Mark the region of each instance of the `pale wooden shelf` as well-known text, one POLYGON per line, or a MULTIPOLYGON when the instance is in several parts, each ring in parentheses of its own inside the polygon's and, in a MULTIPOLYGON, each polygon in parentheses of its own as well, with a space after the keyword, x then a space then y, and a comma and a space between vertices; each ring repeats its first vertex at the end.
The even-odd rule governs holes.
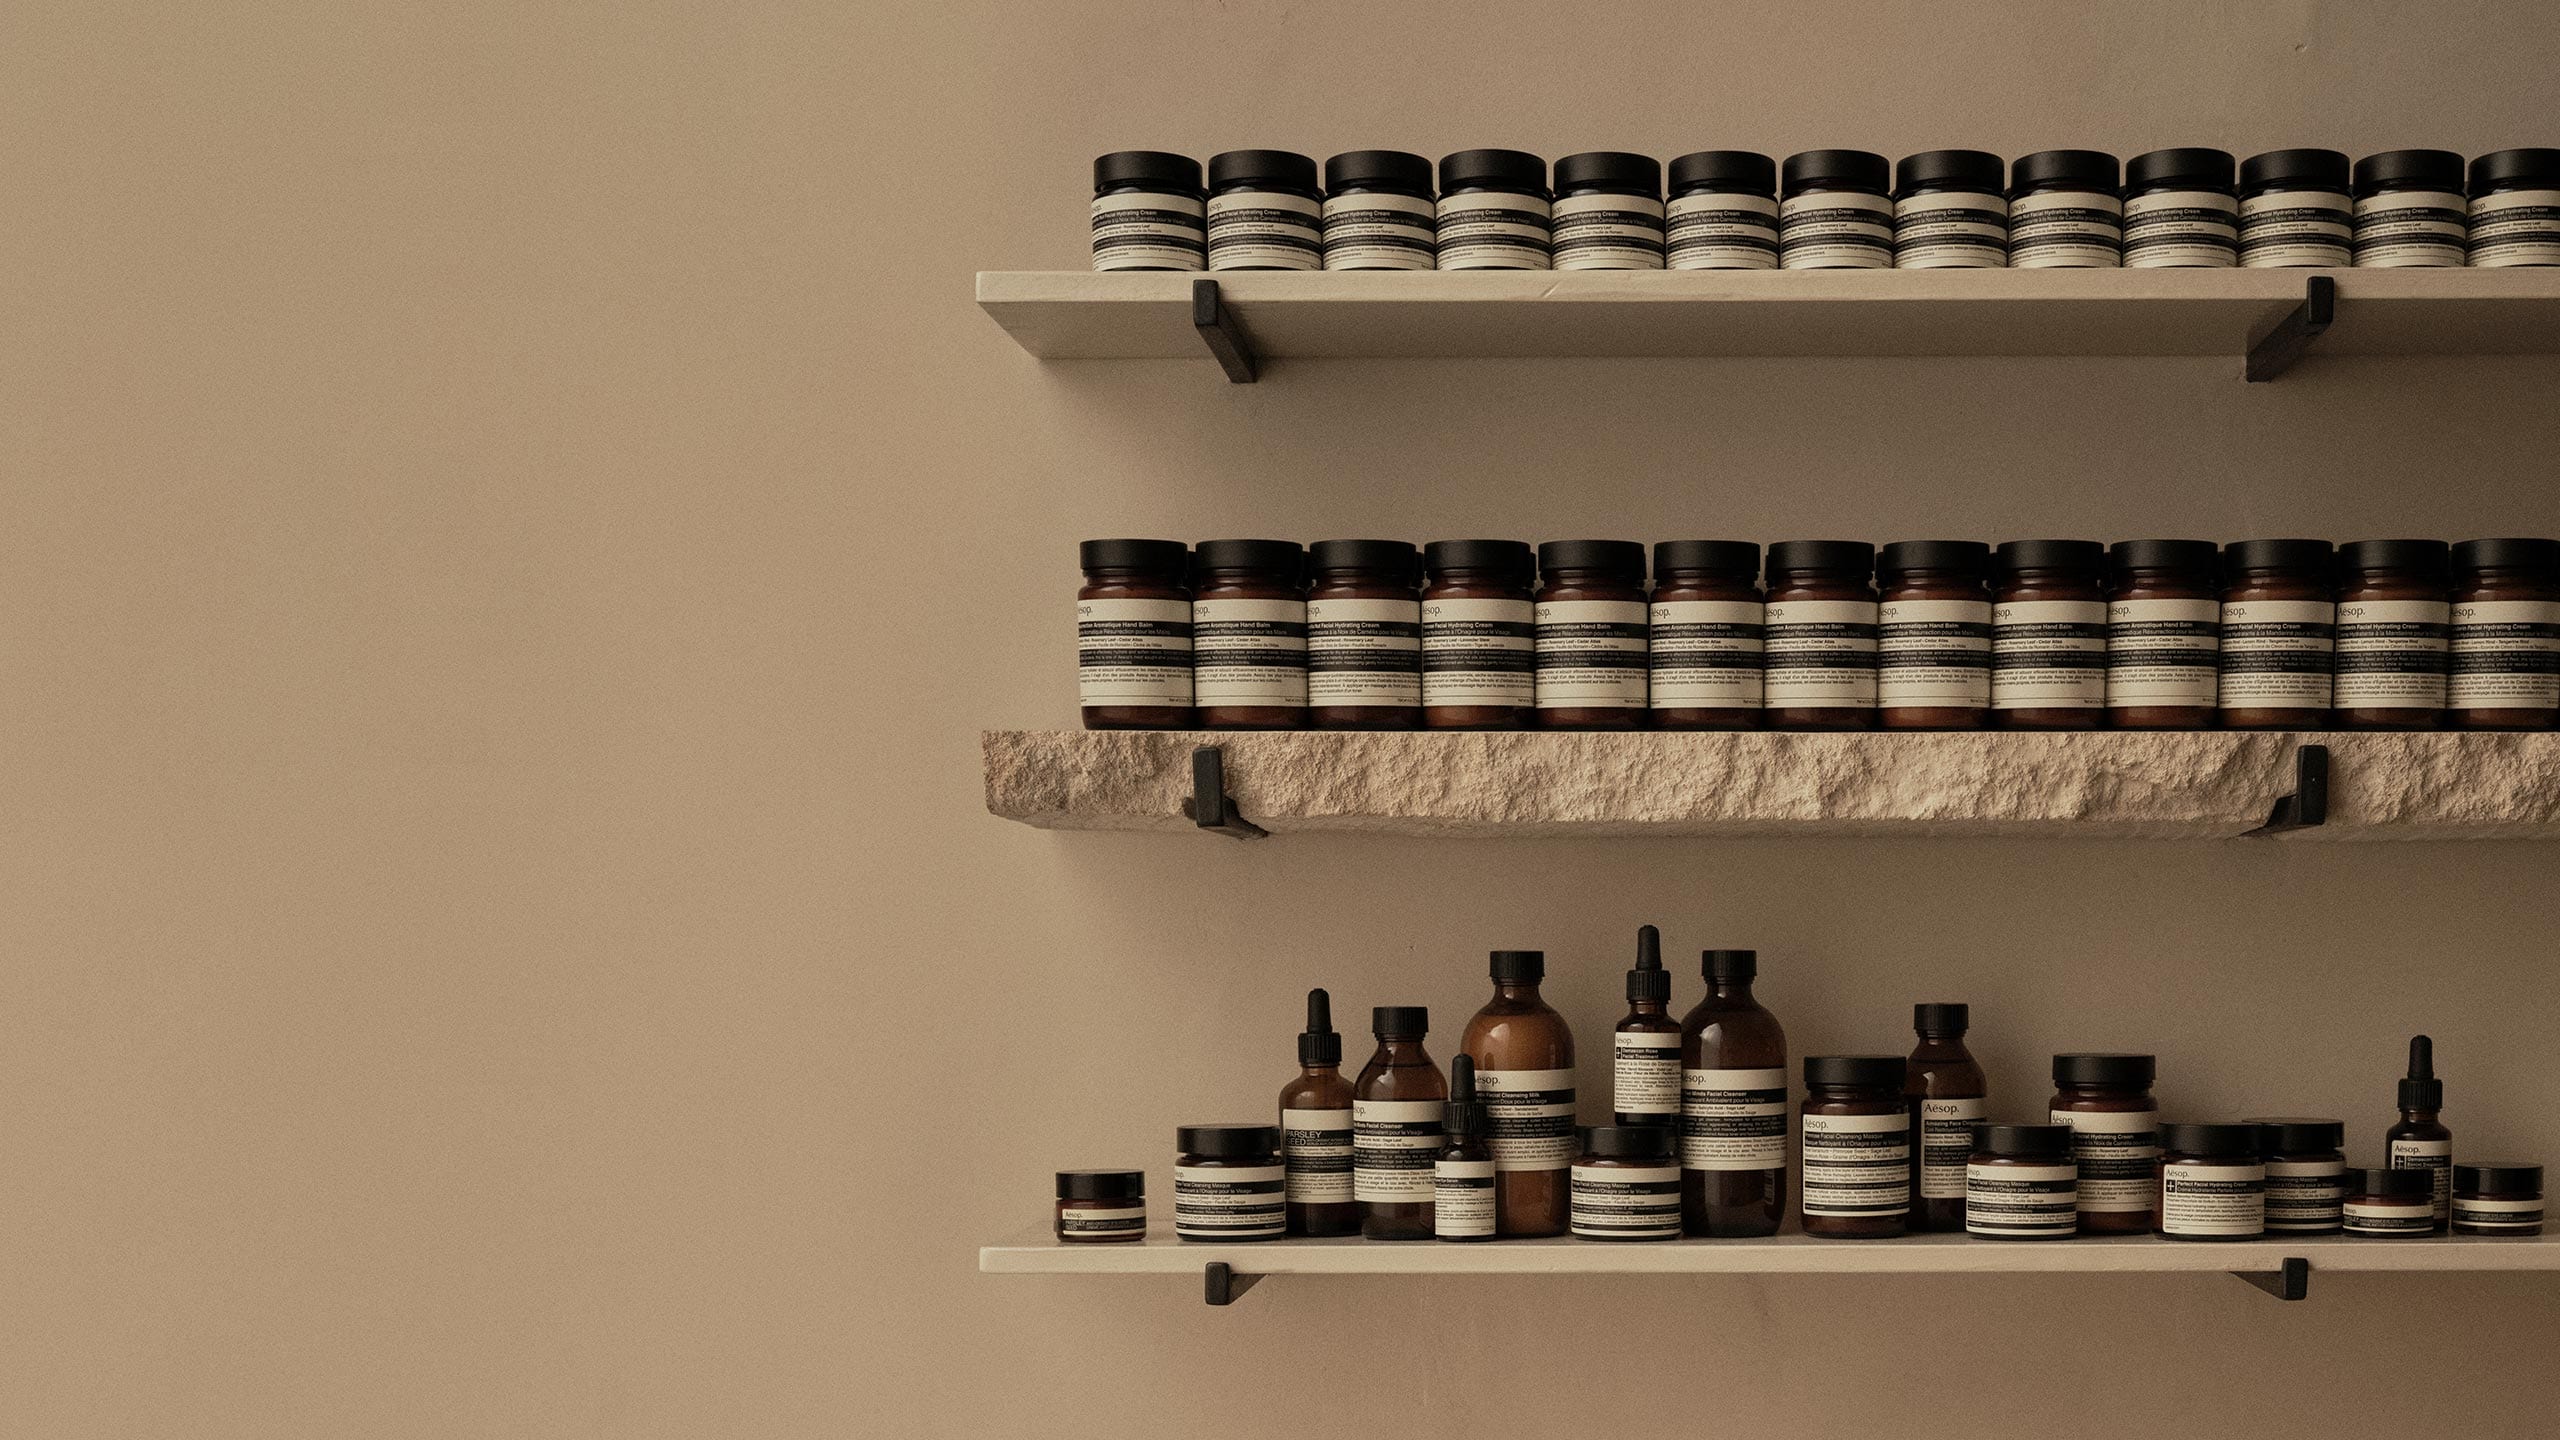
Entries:
POLYGON ((1045 829, 1189 832, 1195 748, 1219 747, 1229 794, 1244 819, 1270 832, 1350 832, 1479 837, 1995 837, 2213 839, 2236 837, 2266 824, 2275 800, 2294 791, 2301 746, 2327 746, 2332 765, 2325 824, 2283 832, 2284 841, 2560 839, 2560 735, 2177 732, 1828 734, 1776 733, 1091 732, 988 731, 983 738, 986 805, 993 814, 1045 829))

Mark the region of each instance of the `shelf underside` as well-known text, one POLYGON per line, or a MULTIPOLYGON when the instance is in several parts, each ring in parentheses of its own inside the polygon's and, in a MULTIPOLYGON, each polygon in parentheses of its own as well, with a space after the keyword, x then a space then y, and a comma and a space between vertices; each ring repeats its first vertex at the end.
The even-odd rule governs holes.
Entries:
POLYGON ((1753 732, 1599 733, 988 731, 983 738, 987 806, 993 814, 1045 829, 1188 832, 1195 747, 1220 747, 1228 792, 1244 819, 1274 833, 1325 831, 1484 837, 1999 837, 2209 839, 2236 837, 2265 824, 2276 799, 2294 790, 2298 747, 2319 742, 2332 754, 2326 824, 2284 832, 2285 840, 2560 839, 2560 735, 2175 732, 1827 734, 1753 732))
MULTIPOLYGON (((1675 272, 1218 272, 1223 307, 1260 358, 2126 356, 2240 356, 2304 300, 2306 274, 2337 278, 2337 321, 2313 346, 2314 355, 2560 354, 2560 269, 2258 270, 1679 271, 1675 272)), ((978 304, 1028 352, 1046 358, 1200 358, 1207 353, 1192 321, 1192 273, 984 272, 977 276, 978 304)))

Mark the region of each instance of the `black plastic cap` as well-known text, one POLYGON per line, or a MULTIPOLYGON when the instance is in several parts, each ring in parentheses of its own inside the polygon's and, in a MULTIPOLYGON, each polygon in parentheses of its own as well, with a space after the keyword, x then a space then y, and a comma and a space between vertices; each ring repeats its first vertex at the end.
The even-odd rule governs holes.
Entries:
POLYGON ((1428 1008, 1423 1006, 1380 1006, 1373 1009, 1373 1035, 1378 1038, 1421 1038, 1428 1033, 1428 1008))
POLYGON ((1144 1197, 1144 1172, 1136 1170, 1071 1170, 1055 1172, 1056 1198, 1076 1200, 1136 1200, 1144 1197))
POLYGON ((1324 163, 1324 184, 1329 192, 1356 186, 1387 189, 1430 197, 1434 171, 1431 162, 1420 155, 1392 150, 1360 150, 1334 155, 1324 163))
POLYGON ((2420 576, 2442 580, 2449 569, 2449 548, 2443 541, 2399 539, 2353 541, 2339 547, 2337 554, 2339 568, 2343 572, 2402 570, 2418 572, 2420 576))
POLYGON ((2085 189, 2113 195, 2120 189, 2122 168, 2117 157, 2109 152, 2064 149, 2035 152, 2018 158, 2010 168, 2010 191, 2013 196, 2045 184, 2085 189))
POLYGON ((1712 540, 1659 541, 1653 548, 1653 572, 1658 579, 1674 572, 1688 572, 1725 575, 1748 579, 1757 579, 1761 558, 1760 548, 1756 543, 1712 540))
POLYGON ((2003 574, 2029 570, 2057 570, 2094 575, 2102 569, 2106 554, 2104 547, 2097 541, 2060 539, 2031 539, 2003 542, 1996 551, 1996 566, 2003 574))
POLYGON ((1538 950, 1498 950, 1490 952, 1490 976, 1496 983, 1533 984, 1543 980, 1545 971, 1545 952, 1538 950))
POLYGON ((2431 1037, 2419 1035, 2410 1040, 2408 1074, 2398 1083, 2397 1104, 2401 1110, 2438 1110, 2442 1109, 2444 1090, 2442 1081, 2434 1075, 2431 1037))
POLYGON ((1199 162, 1191 157, 1167 152, 1135 150, 1105 154, 1096 158, 1093 168, 1096 193, 1117 185, 1139 185, 1175 193, 1198 195, 1202 190, 1202 170, 1199 162))
POLYGON ((1918 540, 1893 542, 1882 548, 1877 560, 1878 578, 1898 576, 1921 570, 1953 570, 1965 577, 1979 579, 1988 569, 1991 551, 1985 543, 1971 541, 1918 540))
POLYGON ((1629 152, 1583 152, 1559 158, 1554 165, 1554 188, 1559 196, 1577 190, 1637 193, 1660 198, 1661 163, 1653 157, 1629 152))
POLYGON ((1969 1028, 1969 1005, 1962 1003, 1920 1003, 1914 1005, 1914 1026, 1917 1033, 1924 1036, 1963 1036, 1969 1028))
POLYGON ((2302 1117, 2258 1117, 2247 1122, 2260 1128, 2262 1149, 2269 1155, 2322 1153, 2340 1150, 2344 1142, 2344 1123, 2334 1119, 2302 1117))
POLYGON ((1701 952, 1702 977, 1711 981, 1748 981, 1756 977, 1756 951, 1747 949, 1714 949, 1701 952))
POLYGON ((1847 188, 1882 194, 1887 191, 1892 167, 1883 155, 1846 148, 1802 151, 1787 157, 1782 167, 1783 189, 1788 196, 1810 187, 1847 188))
POLYGON ((1308 991, 1306 1028, 1298 1039, 1298 1055, 1301 1065, 1339 1065, 1343 1049, 1341 1036, 1333 1027, 1330 1012, 1329 993, 1321 987, 1308 991))
POLYGON ((1451 153, 1439 162, 1440 189, 1445 192, 1462 188, 1487 188, 1543 196, 1547 195, 1547 163, 1535 154, 1507 149, 1477 149, 1451 153))
POLYGON ((1953 189, 2002 194, 2004 163, 1998 155, 1979 150, 1949 149, 1919 152, 1901 159, 1895 170, 1896 194, 1905 195, 1927 188, 1953 189))
POLYGON ((2067 1124, 2035 1123, 1987 1123, 1975 1126, 1974 1148, 1977 1152, 2000 1158, 2065 1160, 2070 1156, 2074 1130, 2067 1124))
POLYGON ((2353 193, 2361 197, 2393 186, 2461 193, 2465 177, 2464 159, 2456 152, 2428 149, 2410 149, 2381 152, 2356 160, 2352 172, 2353 193))
POLYGON ((2169 1122, 2158 1126, 2159 1143, 2164 1152, 2208 1158, 2254 1158, 2261 1154, 2262 1135, 2258 1125, 2246 1123, 2205 1123, 2169 1122))
POLYGON ((1847 572, 1863 578, 1872 572, 1875 558, 1874 546, 1864 542, 1825 540, 1778 541, 1767 548, 1766 575, 1773 581, 1783 573, 1804 571, 1847 572))
POLYGON ((2323 149, 2282 149, 2251 156, 2239 167, 2240 190, 2245 193, 2275 187, 2345 192, 2349 189, 2351 168, 2348 157, 2341 152, 2323 149))
POLYGON ((2467 193, 2474 198, 2500 188, 2560 188, 2560 148, 2529 147, 2503 150, 2476 157, 2469 165, 2467 193))
POLYGON ((2096 1086, 2115 1088, 2148 1088, 2155 1080, 2156 1058, 2148 1054, 2112 1053, 2057 1054, 2052 1060, 2052 1080, 2059 1087, 2096 1086))
POLYGON ((1663 1002, 1669 999, 1670 977, 1661 964, 1658 927, 1645 925, 1639 928, 1636 960, 1627 975, 1626 996, 1631 1003, 1642 1001, 1663 1002))
POLYGON ((2219 547, 2210 541, 2167 539, 2163 540, 2130 540, 2116 542, 2109 550, 2109 565, 2113 570, 2155 569, 2190 571, 2209 577, 2216 573, 2220 554, 2219 547))
POLYGON ((1808 1056, 1803 1063, 1804 1082, 1809 1086, 1891 1088, 1899 1092, 1905 1080, 1906 1062, 1902 1056, 1864 1055, 1808 1056))
POLYGON ((1599 571, 1606 575, 1632 579, 1641 585, 1645 574, 1646 552, 1641 543, 1615 540, 1556 540, 1540 543, 1537 554, 1540 570, 1548 572, 1567 569, 1599 571))
POLYGON ((2125 165, 2124 188, 2128 193, 2146 189, 2193 189, 2228 192, 2234 188, 2235 159, 2228 151, 2206 148, 2173 148, 2149 152, 2133 157, 2125 165))
POLYGON ((1420 557, 1418 549, 1407 541, 1351 539, 1319 541, 1309 548, 1310 567, 1316 573, 1340 570, 1362 570, 1379 571, 1408 580, 1420 574, 1420 557))
POLYGON ((1586 1153, 1600 1158, 1668 1161, 1674 1153, 1674 1134, 1669 1125, 1602 1125, 1590 1127, 1584 1142, 1586 1153))
POLYGON ((2226 577, 2257 570, 2291 570, 2312 571, 2325 576, 2333 565, 2334 549, 2328 541, 2300 539, 2273 539, 2235 542, 2224 548, 2222 569, 2226 577))
POLYGON ((2475 572, 2486 569, 2521 569, 2560 573, 2560 539, 2512 537, 2471 540, 2457 543, 2450 549, 2451 562, 2456 572, 2475 572))
POLYGON ((1731 191, 1773 196, 1778 171, 1772 158, 1759 152, 1719 150, 1693 152, 1675 158, 1667 168, 1671 193, 1676 196, 1690 189, 1731 191))
POLYGON ((1282 150, 1237 150, 1214 155, 1208 164, 1208 186, 1213 191, 1232 186, 1315 192, 1319 186, 1316 162, 1306 155, 1282 150))
POLYGON ((1525 542, 1505 540, 1443 540, 1430 542, 1424 548, 1425 563, 1429 572, 1436 574, 1452 570, 1490 570, 1505 578, 1515 578, 1525 582, 1534 572, 1535 554, 1525 542))
POLYGON ((2354 1167, 2344 1171, 2345 1192, 2349 1197, 2374 1196, 2395 1199, 2426 1199, 2432 1197, 2434 1180, 2431 1170, 2381 1167, 2354 1167))
POLYGON ((1177 1130, 1177 1147, 1180 1154, 1222 1158, 1253 1158, 1277 1154, 1281 1147, 1281 1131, 1274 1126, 1245 1123, 1181 1125, 1177 1130))
POLYGON ((2452 1166, 2452 1184, 2456 1192, 2488 1197, 2540 1197, 2543 1193, 2543 1168, 2540 1164, 2505 1161, 2458 1162, 2452 1166))
POLYGON ((1305 548, 1295 542, 1261 539, 1227 539, 1200 542, 1193 550, 1194 564, 1198 572, 1253 570, 1279 571, 1294 577, 1302 573, 1305 565, 1305 548))

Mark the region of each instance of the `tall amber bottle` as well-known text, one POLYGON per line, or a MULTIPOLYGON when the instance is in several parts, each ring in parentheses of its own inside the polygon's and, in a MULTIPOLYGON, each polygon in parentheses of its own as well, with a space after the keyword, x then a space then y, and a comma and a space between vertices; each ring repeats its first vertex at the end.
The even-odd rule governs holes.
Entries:
POLYGON ((1986 1117, 1987 1079, 1963 1041, 1969 1025, 1969 1006, 1959 1003, 1925 1003, 1914 1006, 1914 1022, 1918 1043, 1906 1061, 1906 1095, 1910 1106, 1911 1204, 1908 1228, 1915 1232, 1965 1232, 1965 1178, 1977 1127, 1986 1117))
POLYGON ((1787 1145, 1789 1083, 1784 1032, 1777 1019, 1752 996, 1757 953, 1750 950, 1710 950, 1701 954, 1707 993, 1683 1020, 1683 1087, 1680 1138, 1684 1232, 1694 1236, 1755 1237, 1775 1234, 1784 1218, 1788 1186, 1787 1145))
POLYGON ((1570 1215, 1570 1168, 1579 1150, 1575 1126, 1576 1101, 1573 1042, 1565 1020, 1539 995, 1544 969, 1543 951, 1492 951, 1489 965, 1495 994, 1468 1023, 1460 1047, 1473 1060, 1479 1097, 1489 1120, 1489 1144, 1495 1162, 1497 1234, 1506 1237, 1563 1235, 1570 1215))
POLYGON ((1289 1235, 1346 1236, 1359 1232, 1361 1215, 1353 1190, 1352 1161, 1353 1093, 1351 1083, 1338 1073, 1343 1044, 1331 1021, 1328 992, 1320 988, 1308 991, 1308 1026, 1297 1042, 1301 1073, 1283 1088, 1278 1099, 1286 1181, 1286 1228, 1289 1235))
POLYGON ((1442 1144, 1446 1082, 1422 1046, 1429 1026, 1426 1006, 1381 1006, 1373 1011, 1373 1032, 1379 1044, 1355 1083, 1353 1106, 1354 1191, 1362 1213, 1361 1234, 1379 1240, 1425 1240, 1434 1236, 1434 1163, 1442 1144))

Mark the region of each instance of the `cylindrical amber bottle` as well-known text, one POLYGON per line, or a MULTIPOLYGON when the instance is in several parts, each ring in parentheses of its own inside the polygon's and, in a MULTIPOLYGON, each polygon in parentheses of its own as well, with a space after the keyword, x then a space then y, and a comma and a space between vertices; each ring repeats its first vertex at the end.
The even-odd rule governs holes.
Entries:
POLYGON ((1912 1114, 1911 1230, 1922 1232, 1959 1232, 1965 1229, 1966 1168, 1974 1147, 1974 1132, 1986 1116, 1987 1077, 1963 1041, 1969 1025, 1969 1006, 1959 1003, 1922 1003, 1913 1008, 1918 1043, 1906 1063, 1906 1093, 1912 1114))
POLYGON ((2354 541, 2340 548, 2333 710, 2337 725, 2353 729, 2431 729, 2440 725, 2446 703, 2450 630, 2448 554, 2445 542, 2430 540, 2354 541))
POLYGON ((1657 927, 1640 926, 1636 963, 1625 979, 1630 1011, 1613 1029, 1612 1115, 1618 1125, 1654 1125, 1676 1132, 1681 1114, 1681 1022, 1667 1015, 1670 975, 1661 967, 1657 927))
POLYGON ((1337 1236, 1357 1233, 1362 1215, 1353 1192, 1353 1097, 1351 1084, 1339 1072, 1343 1041, 1331 1022, 1329 992, 1320 988, 1308 991, 1308 1026, 1298 1039, 1299 1074, 1283 1087, 1278 1099, 1286 1176, 1287 1228, 1292 1235, 1337 1236))
POLYGON ((1681 1141, 1684 1228, 1688 1234, 1734 1238, 1770 1236, 1779 1230, 1786 1206, 1788 1085, 1786 1041, 1780 1022, 1752 996, 1757 953, 1750 950, 1709 950, 1701 955, 1707 992, 1683 1019, 1681 1141))
POLYGON ((2216 576, 2218 550, 2211 542, 2191 540, 2135 540, 2115 543, 2110 553, 2106 691, 2108 720, 2114 727, 2130 729, 2205 729, 2214 724, 2218 691, 2220 607, 2216 576))
POLYGON ((1447 1085, 1423 1046, 1429 1023, 1426 1006, 1382 1006, 1373 1012, 1373 1032, 1379 1044, 1354 1085, 1354 1188, 1362 1213, 1361 1235, 1374 1240, 1430 1239, 1434 1233, 1434 1164, 1442 1145, 1447 1085))
POLYGON ((1514 729, 1534 713, 1535 688, 1533 553, 1525 543, 1500 540, 1433 541, 1424 548, 1427 577, 1422 609, 1423 723, 1431 729, 1514 729))
POLYGON ((1991 692, 1991 599, 1985 581, 1990 549, 1972 541, 1904 541, 1886 545, 1879 556, 1878 719, 1884 729, 1976 729, 1985 723, 1991 692))
POLYGON ((1250 539, 1203 541, 1194 551, 1193 631, 1196 717, 1203 728, 1264 729, 1303 727, 1307 721, 1307 649, 1304 548, 1293 542, 1250 539))
POLYGON ((1278 1128, 1248 1123, 1178 1126, 1174 1221, 1179 1240, 1227 1242, 1279 1239, 1285 1233, 1285 1180, 1278 1128))
POLYGON ((1877 598, 1870 583, 1875 551, 1866 543, 1839 541, 1786 541, 1768 547, 1764 640, 1764 717, 1770 728, 1831 731, 1873 729, 1877 696, 1877 598))
POLYGON ((1479 1098, 1487 1114, 1489 1146, 1497 1168, 1495 1195, 1498 1234, 1507 1237, 1563 1234, 1570 1214, 1569 1168, 1578 1150, 1574 1131, 1576 1102, 1573 1041, 1564 1018, 1541 998, 1544 952, 1532 950, 1492 951, 1489 967, 1495 993, 1467 1024, 1460 1047, 1473 1062, 1479 1098))
POLYGON ((1538 548, 1541 584, 1535 603, 1535 693, 1538 724, 1543 728, 1618 730, 1643 728, 1648 702, 1647 605, 1644 546, 1633 542, 1602 540, 1547 541, 1538 548))
POLYGON ((1672 1132, 1659 1126, 1593 1126, 1571 1170, 1571 1232, 1578 1238, 1600 1240, 1670 1240, 1681 1234, 1681 1172, 1674 1154, 1672 1132))
POLYGON ((2050 1121, 2073 1127, 2073 1153, 2078 1172, 2080 1231, 2091 1234, 2140 1234, 2153 1229, 2156 1182, 2153 1168, 2158 1155, 2157 1105, 2150 1092, 2156 1071, 2153 1055, 2084 1053, 2055 1055, 2052 1070, 2057 1089, 2050 1103, 2050 1121))
POLYGON ((2166 1123, 2158 1127, 2162 1152, 2158 1168, 2157 1231, 2163 1238, 2185 1240, 2244 1240, 2261 1238, 2265 1230, 2265 1169, 2258 1126, 2245 1123, 2166 1123))
POLYGON ((2107 672, 2107 604, 2100 578, 2105 552, 2096 542, 2077 540, 2019 540, 2002 543, 1995 555, 1997 593, 1993 610, 1991 700, 1993 724, 2006 729, 2077 730, 2097 728, 2104 722, 2107 672))
POLYGON ((1308 598, 1308 717, 1314 728, 1380 730, 1418 728, 1422 693, 1419 554, 1409 542, 1380 540, 1327 540, 1310 547, 1312 582, 1308 598))
POLYGON ((2071 1156, 2072 1132, 2070 1126, 2049 1124, 1986 1124, 1979 1127, 1966 1170, 1964 1229, 1969 1236, 1992 1239, 2068 1239, 2076 1233, 2077 1170, 2071 1156))
POLYGON ((1665 541, 1655 545, 1649 633, 1650 711, 1654 726, 1665 729, 1747 729, 1760 724, 1763 699, 1763 603, 1758 583, 1759 547, 1751 542, 1711 541, 1665 541))
POLYGON ((2218 713, 2224 727, 2245 729, 2317 728, 2327 724, 2331 700, 2336 617, 2331 578, 2334 552, 2326 541, 2292 539, 2246 541, 2227 546, 2222 555, 2222 625, 2218 713))
POLYGON ((1909 1208, 1910 1120, 1903 1092, 1905 1063, 1901 1056, 1816 1056, 1803 1062, 1807 1094, 1800 1111, 1803 1160, 1802 1225, 1806 1235, 1827 1238, 1883 1238, 1904 1234, 1909 1208))
POLYGON ((2466 540, 2452 549, 2454 578, 2448 724, 2459 730, 2546 730, 2560 724, 2560 541, 2536 538, 2466 540))
POLYGON ((1193 598, 1187 586, 1188 549, 1177 541, 1106 538, 1081 542, 1079 556, 1085 582, 1078 593, 1078 682, 1083 726, 1088 729, 1180 729, 1193 723, 1193 598))

